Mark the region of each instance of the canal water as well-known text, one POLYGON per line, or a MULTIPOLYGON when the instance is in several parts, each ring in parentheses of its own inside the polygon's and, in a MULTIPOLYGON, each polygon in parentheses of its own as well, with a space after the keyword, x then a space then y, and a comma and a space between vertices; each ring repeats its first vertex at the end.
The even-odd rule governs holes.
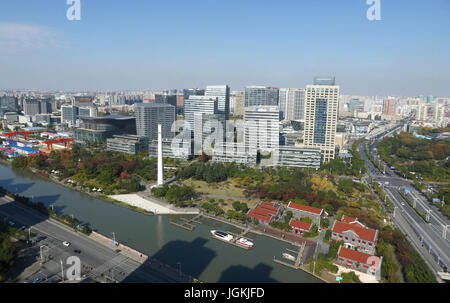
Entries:
POLYGON ((192 232, 170 225, 168 216, 148 216, 102 200, 93 198, 87 195, 43 179, 28 171, 15 169, 0 163, 0 185, 9 191, 32 198, 35 202, 40 201, 48 206, 52 205, 57 212, 69 215, 73 215, 81 221, 89 223, 92 229, 112 238, 112 233, 115 233, 116 240, 176 268, 180 265, 182 271, 205 282, 281 282, 304 283, 317 283, 322 281, 305 272, 285 267, 272 261, 273 257, 281 258, 281 253, 287 248, 296 249, 287 243, 263 236, 252 234, 247 235, 255 241, 255 247, 250 250, 245 250, 211 238, 210 229, 218 229, 236 232, 236 228, 213 220, 201 219, 204 224, 198 225, 192 232))

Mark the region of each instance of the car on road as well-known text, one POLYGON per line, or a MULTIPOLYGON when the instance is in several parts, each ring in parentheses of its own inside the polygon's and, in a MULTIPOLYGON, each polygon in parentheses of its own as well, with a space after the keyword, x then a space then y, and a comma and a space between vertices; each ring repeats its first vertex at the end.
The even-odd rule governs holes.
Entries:
POLYGON ((10 221, 7 223, 11 226, 15 226, 15 222, 11 221, 10 221))
POLYGON ((43 278, 37 278, 33 280, 33 283, 38 283, 44 280, 43 278))
POLYGON ((406 204, 403 202, 400 204, 403 206, 406 204))
POLYGON ((70 243, 66 241, 65 240, 62 244, 67 247, 70 246, 70 243))
POLYGON ((72 251, 76 252, 74 253, 81 254, 81 250, 77 249, 76 249, 72 251))

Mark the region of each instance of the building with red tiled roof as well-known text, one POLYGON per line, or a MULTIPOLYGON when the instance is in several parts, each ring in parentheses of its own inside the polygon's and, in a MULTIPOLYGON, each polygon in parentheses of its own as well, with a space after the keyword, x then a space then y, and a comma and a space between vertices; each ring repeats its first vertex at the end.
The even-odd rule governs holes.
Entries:
POLYGON ((259 223, 266 224, 268 224, 273 220, 278 218, 281 212, 281 208, 274 203, 268 202, 260 202, 254 209, 249 211, 248 213, 248 217, 257 219, 259 223))
POLYGON ((292 211, 294 215, 294 217, 299 218, 306 217, 304 216, 311 218, 314 225, 315 224, 320 225, 320 219, 327 216, 328 214, 322 209, 317 208, 300 204, 291 202, 290 201, 286 209, 292 211))
POLYGON ((352 224, 357 224, 361 226, 362 227, 366 228, 366 226, 362 223, 358 221, 358 218, 349 217, 344 215, 343 214, 341 221, 342 222, 352 224))
POLYGON ((382 258, 369 254, 361 252, 341 246, 340 247, 337 254, 336 263, 368 274, 373 275, 380 279, 380 275, 382 258))
POLYGON ((308 232, 311 230, 312 224, 312 223, 303 222, 295 219, 291 219, 289 223, 289 224, 292 228, 293 232, 294 232, 297 234, 303 234, 303 232, 308 232))
POLYGON ((364 227, 357 223, 347 223, 339 221, 335 221, 332 228, 331 241, 344 241, 348 247, 354 247, 361 251, 371 254, 375 253, 375 248, 377 243, 378 235, 378 230, 376 230, 364 227))

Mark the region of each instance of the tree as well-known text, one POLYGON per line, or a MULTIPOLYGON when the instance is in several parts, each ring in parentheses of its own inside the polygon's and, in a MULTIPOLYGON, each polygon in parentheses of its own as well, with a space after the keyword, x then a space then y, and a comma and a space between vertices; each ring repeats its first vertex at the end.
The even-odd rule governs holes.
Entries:
POLYGON ((353 181, 348 179, 344 179, 344 180, 339 181, 338 186, 338 190, 345 193, 346 194, 351 194, 353 191, 354 182, 353 181))
POLYGON ((355 273, 354 271, 351 271, 347 273, 342 273, 341 275, 343 279, 342 278, 342 283, 361 283, 360 279, 359 278, 355 273))
POLYGON ((322 220, 321 218, 320 225, 321 227, 328 228, 329 226, 329 219, 327 218, 323 218, 322 220))

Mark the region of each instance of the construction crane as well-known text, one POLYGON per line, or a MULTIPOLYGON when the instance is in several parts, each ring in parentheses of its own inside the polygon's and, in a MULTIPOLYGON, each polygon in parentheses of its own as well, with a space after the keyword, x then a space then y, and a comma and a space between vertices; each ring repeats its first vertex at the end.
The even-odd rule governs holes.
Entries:
POLYGON ((60 143, 64 143, 65 149, 70 149, 70 143, 74 141, 74 139, 72 138, 55 138, 57 139, 46 141, 44 141, 43 144, 46 144, 48 150, 53 151, 53 144, 60 143))
POLYGON ((10 141, 17 135, 23 135, 28 142, 29 140, 29 135, 33 134, 35 132, 31 131, 12 131, 14 132, 4 133, 1 135, 7 136, 10 141))

